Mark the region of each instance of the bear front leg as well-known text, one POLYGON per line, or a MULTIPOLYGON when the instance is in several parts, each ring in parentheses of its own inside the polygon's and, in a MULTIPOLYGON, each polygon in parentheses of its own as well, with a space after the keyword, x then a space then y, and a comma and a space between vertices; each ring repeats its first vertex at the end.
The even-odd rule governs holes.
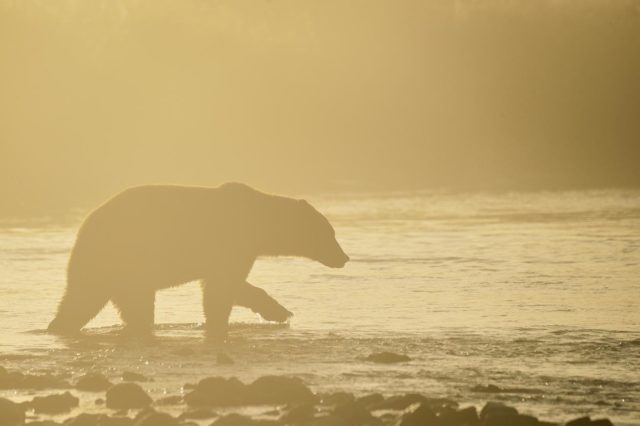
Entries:
POLYGON ((231 284, 222 284, 206 280, 203 284, 203 304, 205 319, 205 330, 207 337, 211 338, 214 344, 221 344, 226 340, 227 334, 229 317, 235 298, 235 289, 239 286, 231 284))
POLYGON ((270 321, 283 322, 287 321, 293 314, 274 299, 264 290, 247 282, 237 289, 235 303, 237 305, 246 307, 259 314, 266 320, 270 321))

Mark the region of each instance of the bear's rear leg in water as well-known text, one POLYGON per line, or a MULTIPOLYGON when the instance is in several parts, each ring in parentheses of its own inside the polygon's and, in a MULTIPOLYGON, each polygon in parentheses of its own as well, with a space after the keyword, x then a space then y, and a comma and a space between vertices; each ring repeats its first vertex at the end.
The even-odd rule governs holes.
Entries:
POLYGON ((141 287, 132 285, 115 292, 111 300, 118 311, 125 326, 124 329, 125 334, 136 335, 147 335, 153 333, 154 327, 154 316, 156 291, 152 288, 148 287, 141 287))

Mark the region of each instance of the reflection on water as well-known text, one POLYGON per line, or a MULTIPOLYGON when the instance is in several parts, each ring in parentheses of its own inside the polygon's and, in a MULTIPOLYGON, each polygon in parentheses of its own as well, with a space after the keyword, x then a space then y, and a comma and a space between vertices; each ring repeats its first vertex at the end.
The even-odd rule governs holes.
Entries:
MULTIPOLYGON (((156 339, 139 342, 122 340, 113 324, 120 322, 110 306, 97 317, 83 339, 57 339, 41 332, 52 317, 64 285, 64 271, 75 228, 4 229, 0 244, 0 364, 11 369, 64 373, 73 377, 93 368, 114 375, 131 369, 156 378, 147 387, 154 396, 179 393, 182 385, 208 375, 234 375, 246 380, 268 373, 300 375, 316 390, 378 391, 387 394, 412 390, 478 404, 489 399, 507 400, 543 418, 563 420, 571 413, 602 413, 620 424, 634 424, 640 416, 640 314, 636 306, 640 295, 640 192, 625 191, 596 191, 592 192, 477 194, 413 193, 310 198, 332 220, 341 243, 353 260, 344 270, 334 271, 308 261, 291 259, 266 259, 258 262, 249 280, 264 288, 296 315, 286 328, 262 322, 248 310, 235 310, 229 352, 236 364, 226 366, 216 365, 213 349, 202 340, 200 291, 195 283, 158 293, 156 339), (414 359, 405 365, 376 366, 363 360, 369 353, 382 350, 406 353, 414 359), (481 393, 476 385, 494 384, 508 391, 497 394, 481 393)), ((85 408, 96 410, 90 399, 85 408)))

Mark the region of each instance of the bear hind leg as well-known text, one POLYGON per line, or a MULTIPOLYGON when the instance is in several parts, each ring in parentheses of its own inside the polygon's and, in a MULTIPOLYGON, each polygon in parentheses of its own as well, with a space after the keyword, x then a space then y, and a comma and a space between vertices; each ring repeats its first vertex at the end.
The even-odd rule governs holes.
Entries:
POLYGON ((205 332, 208 338, 215 344, 221 344, 225 341, 227 336, 228 322, 235 298, 234 285, 225 285, 215 281, 207 280, 202 283, 203 291, 203 305, 205 317, 205 332))
POLYGON ((57 313, 55 317, 48 326, 48 331, 55 334, 69 335, 78 333, 83 327, 101 311, 108 301, 108 296, 93 287, 77 285, 68 285, 64 295, 58 307, 57 313))
POLYGON ((122 320, 125 325, 124 330, 126 334, 137 335, 145 335, 153 333, 154 323, 155 297, 155 291, 151 290, 139 290, 141 291, 129 292, 117 295, 112 298, 112 302, 119 312, 122 320))

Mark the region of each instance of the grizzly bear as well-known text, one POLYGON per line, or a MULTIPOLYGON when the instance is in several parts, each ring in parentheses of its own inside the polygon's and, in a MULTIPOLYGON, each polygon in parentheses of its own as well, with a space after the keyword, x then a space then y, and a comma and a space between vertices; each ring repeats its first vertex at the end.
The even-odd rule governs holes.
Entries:
POLYGON ((215 339, 224 340, 230 311, 234 304, 249 307, 269 320, 284 321, 292 314, 262 290, 245 282, 257 256, 297 256, 312 259, 332 268, 342 268, 349 259, 336 240, 334 230, 328 220, 306 201, 263 193, 241 183, 227 183, 215 188, 160 185, 133 187, 118 194, 89 214, 80 228, 68 265, 66 290, 48 330, 60 334, 75 334, 110 301, 119 311, 127 331, 136 334, 152 332, 154 324, 154 303, 157 290, 196 280, 202 281, 205 330, 215 339))

